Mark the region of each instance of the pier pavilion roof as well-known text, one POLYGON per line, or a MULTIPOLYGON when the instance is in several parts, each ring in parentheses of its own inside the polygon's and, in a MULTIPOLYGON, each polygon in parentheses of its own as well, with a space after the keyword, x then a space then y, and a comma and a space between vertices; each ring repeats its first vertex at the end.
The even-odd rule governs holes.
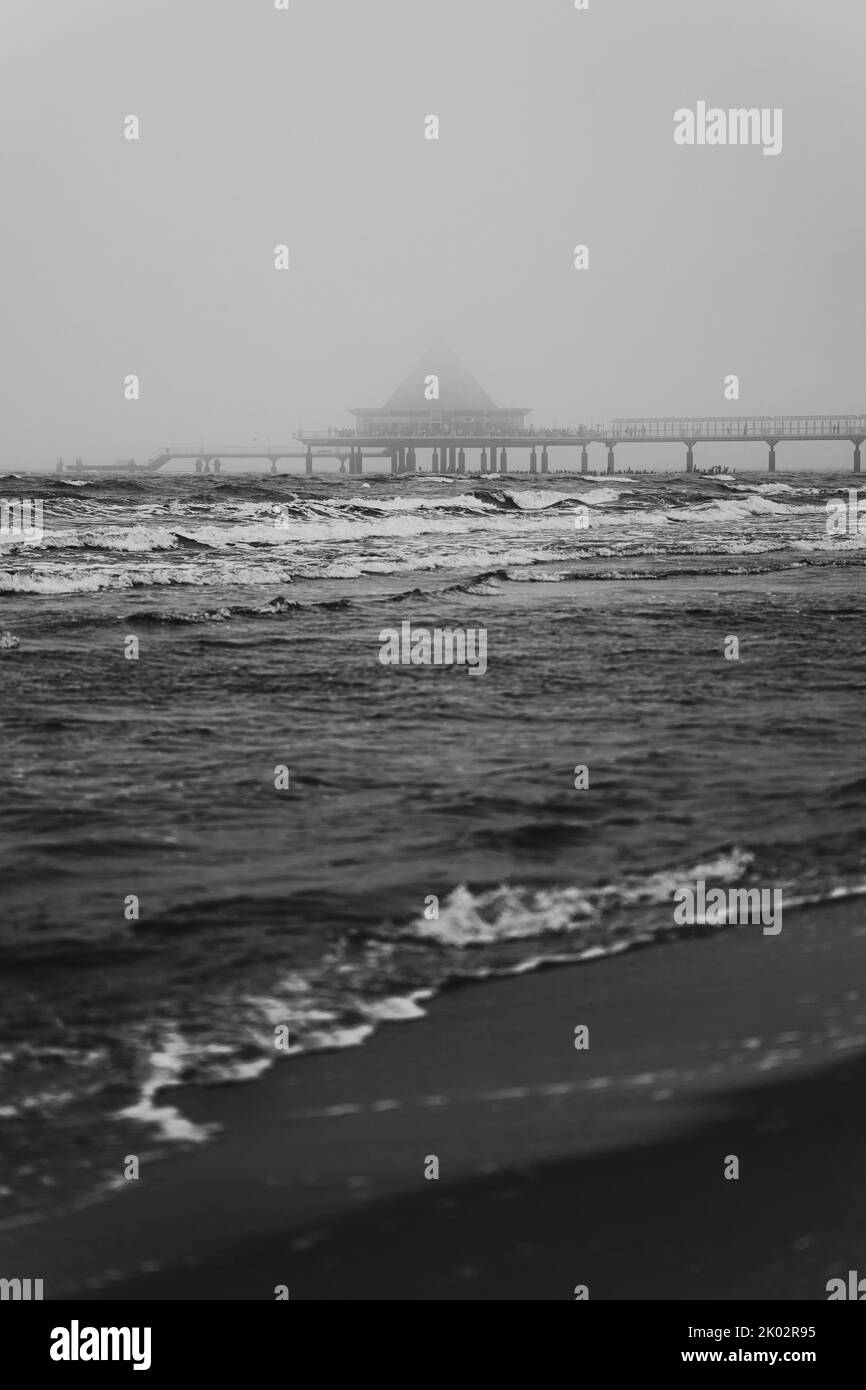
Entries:
POLYGON ((400 416, 419 414, 456 415, 479 418, 494 415, 523 416, 530 412, 524 408, 498 407, 474 376, 447 346, 438 343, 422 356, 382 407, 351 410, 352 414, 369 422, 376 418, 383 420, 400 416), (430 401, 425 394, 425 382, 431 375, 438 379, 438 398, 430 401))

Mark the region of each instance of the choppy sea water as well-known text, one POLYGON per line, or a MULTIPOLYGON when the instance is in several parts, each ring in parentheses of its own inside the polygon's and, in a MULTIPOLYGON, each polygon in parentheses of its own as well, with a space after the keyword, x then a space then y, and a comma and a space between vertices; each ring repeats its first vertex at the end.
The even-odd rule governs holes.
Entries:
POLYGON ((86 1192, 118 1171, 118 1154, 204 1139, 172 1102, 176 1083, 253 1078, 275 1062, 274 1027, 289 1027, 292 1057, 315 1048, 358 1045, 387 1020, 412 1019, 445 984, 659 942, 675 952, 672 892, 686 883, 782 887, 785 901, 860 892, 866 877, 866 741, 863 725, 866 536, 828 537, 826 500, 846 497, 851 475, 788 475, 511 479, 208 478, 0 479, 0 497, 42 497, 46 532, 40 545, 0 541, 0 631, 12 634, 0 651, 4 752, 0 806, 4 911, 0 924, 0 1216, 41 1209, 58 1189, 86 1192), (487 670, 380 664, 380 632, 411 625, 487 629, 487 670), (574 789, 575 766, 588 765, 590 788, 574 789), (739 662, 723 657, 729 635, 740 640, 739 662), (274 788, 277 766, 289 767, 289 789, 274 788), (129 635, 139 638, 138 661, 123 656, 129 635), (123 913, 129 894, 140 899, 137 921, 123 913), (438 919, 423 912, 431 894, 439 899, 438 919), (578 507, 588 508, 590 527, 575 527, 578 507))

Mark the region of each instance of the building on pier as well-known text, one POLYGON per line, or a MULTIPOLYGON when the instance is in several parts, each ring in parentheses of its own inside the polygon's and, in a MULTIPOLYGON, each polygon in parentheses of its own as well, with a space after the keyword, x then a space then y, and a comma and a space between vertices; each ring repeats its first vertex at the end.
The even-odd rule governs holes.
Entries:
POLYGON ((359 437, 376 438, 464 436, 505 438, 526 431, 525 418, 530 408, 499 407, 464 365, 448 347, 440 344, 430 349, 417 363, 382 407, 350 409, 356 421, 356 430, 359 437))

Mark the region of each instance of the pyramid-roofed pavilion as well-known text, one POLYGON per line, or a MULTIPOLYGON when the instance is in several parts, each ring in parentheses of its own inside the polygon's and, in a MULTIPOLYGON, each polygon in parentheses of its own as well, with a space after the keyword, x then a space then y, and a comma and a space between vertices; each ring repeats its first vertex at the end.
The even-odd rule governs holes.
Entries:
POLYGON ((525 429, 524 421, 528 408, 499 408, 473 375, 446 344, 435 344, 422 356, 381 408, 352 409, 359 432, 369 435, 391 435, 406 431, 426 433, 464 433, 500 431, 504 434, 525 429))

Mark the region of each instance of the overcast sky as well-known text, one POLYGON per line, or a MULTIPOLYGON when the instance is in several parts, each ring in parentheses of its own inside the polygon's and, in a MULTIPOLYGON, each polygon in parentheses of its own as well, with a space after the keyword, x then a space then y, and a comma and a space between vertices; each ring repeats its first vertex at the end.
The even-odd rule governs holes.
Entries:
MULTIPOLYGON (((298 425, 350 424, 345 407, 382 404, 430 340, 445 338, 501 405, 532 406, 535 425, 637 415, 864 411, 865 0, 591 0, 588 13, 565 0, 296 0, 284 14, 269 0, 3 0, 0 12, 0 239, 0 467, 53 466, 57 454, 96 463, 155 454, 164 443, 287 442, 298 425), (754 147, 677 147, 672 113, 702 99, 719 107, 783 108, 783 150, 775 159, 754 147), (726 374, 740 375, 740 402, 724 403, 726 374), (140 376, 141 400, 124 400, 126 374, 140 376), (291 269, 274 270, 275 244, 289 245, 291 269), (140 141, 123 139, 126 115, 140 117, 140 141), (589 246, 589 270, 574 270, 575 244, 589 246), (424 139, 427 115, 440 118, 440 140, 424 139)), ((788 446, 779 466, 807 458, 809 446, 788 446)))

